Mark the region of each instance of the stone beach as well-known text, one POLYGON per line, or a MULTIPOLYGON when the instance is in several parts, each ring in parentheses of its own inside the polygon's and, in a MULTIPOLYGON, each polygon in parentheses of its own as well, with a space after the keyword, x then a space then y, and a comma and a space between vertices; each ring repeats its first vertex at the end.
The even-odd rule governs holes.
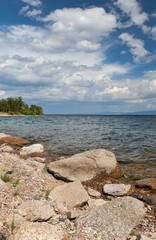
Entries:
POLYGON ((136 180, 126 178, 126 173, 122 170, 113 153, 103 149, 97 149, 74 155, 69 158, 56 159, 53 163, 49 160, 44 152, 44 146, 38 143, 30 145, 29 141, 26 139, 15 137, 0 133, 0 240, 86 240, 152 240, 156 239, 156 187, 156 178, 136 180))

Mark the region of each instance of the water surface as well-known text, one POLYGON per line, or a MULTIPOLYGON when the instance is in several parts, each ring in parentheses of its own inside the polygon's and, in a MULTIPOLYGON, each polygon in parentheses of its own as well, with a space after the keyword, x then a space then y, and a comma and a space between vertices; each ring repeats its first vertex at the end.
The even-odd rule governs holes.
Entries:
POLYGON ((91 116, 69 115, 49 115, 45 116, 30 116, 0 117, 0 132, 12 135, 26 138, 32 142, 38 142, 43 144, 46 150, 51 154, 69 155, 97 148, 103 148, 114 152, 118 160, 124 164, 130 163, 130 167, 136 163, 144 163, 144 166, 151 168, 154 172, 156 165, 156 116, 91 116))

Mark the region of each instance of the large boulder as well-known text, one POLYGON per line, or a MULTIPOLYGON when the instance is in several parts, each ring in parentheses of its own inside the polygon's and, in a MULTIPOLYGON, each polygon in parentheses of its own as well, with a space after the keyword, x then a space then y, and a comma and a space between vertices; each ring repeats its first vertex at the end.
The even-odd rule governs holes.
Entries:
POLYGON ((29 141, 23 138, 11 136, 8 136, 0 138, 0 144, 17 145, 24 145, 29 143, 29 141))
POLYGON ((115 172, 116 168, 118 168, 118 172, 116 177, 122 175, 122 173, 121 168, 119 171, 119 167, 116 159, 114 154, 113 153, 103 149, 97 149, 95 150, 87 151, 83 153, 80 154, 76 154, 69 158, 53 162, 50 163, 48 167, 48 171, 54 175, 57 178, 67 181, 74 181, 78 179, 82 181, 90 180, 98 174, 102 173, 102 172, 107 175, 110 175, 115 172))
POLYGON ((14 237, 14 240, 59 240, 63 239, 63 232, 61 228, 57 225, 51 225, 53 224, 35 222, 31 223, 29 222, 27 222, 23 224, 22 225, 17 233, 14 237))
POLYGON ((126 197, 120 197, 115 199, 110 202, 108 202, 101 206, 92 209, 87 213, 86 213, 78 218, 77 222, 78 230, 78 235, 83 237, 86 233, 88 235, 88 239, 96 239, 93 237, 98 236, 98 240, 113 240, 115 239, 126 240, 128 236, 131 232, 134 227, 138 225, 145 215, 145 209, 144 204, 140 201, 134 198, 128 196, 126 197))
POLYGON ((87 192, 82 185, 80 181, 74 181, 76 182, 68 183, 64 184, 56 187, 53 189, 49 195, 49 198, 53 199, 57 201, 62 201, 66 203, 69 207, 76 207, 84 205, 88 200, 89 198, 89 196, 87 192))
POLYGON ((53 209, 48 203, 44 201, 31 200, 27 202, 23 202, 18 208, 18 213, 27 219, 27 220, 32 221, 46 221, 51 218, 54 214, 54 210, 53 209))
POLYGON ((27 155, 35 153, 42 153, 44 150, 44 148, 42 144, 34 144, 32 145, 31 145, 27 147, 22 147, 22 149, 20 151, 20 155, 27 155))
POLYGON ((103 192, 110 195, 115 196, 121 196, 125 195, 130 191, 131 187, 131 185, 129 184, 105 184, 103 187, 103 192))

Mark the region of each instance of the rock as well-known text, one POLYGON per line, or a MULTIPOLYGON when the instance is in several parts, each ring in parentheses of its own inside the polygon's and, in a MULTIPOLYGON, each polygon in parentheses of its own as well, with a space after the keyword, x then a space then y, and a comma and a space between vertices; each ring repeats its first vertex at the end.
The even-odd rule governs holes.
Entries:
POLYGON ((143 235, 139 235, 137 238, 137 240, 152 240, 152 239, 148 237, 143 235))
POLYGON ((18 137, 10 136, 6 136, 8 137, 2 137, 0 140, 0 144, 4 144, 15 145, 24 145, 29 143, 30 142, 26 140, 26 139, 18 137))
POLYGON ((100 206, 107 203, 108 202, 102 199, 91 199, 91 197, 88 201, 88 204, 90 208, 98 206, 100 206))
POLYGON ((122 196, 126 194, 130 191, 131 187, 131 185, 129 184, 125 185, 127 184, 105 184, 103 187, 103 192, 110 195, 117 196, 122 196))
POLYGON ((135 182, 135 186, 138 187, 142 187, 140 188, 145 187, 146 187, 156 190, 156 178, 145 178, 147 179, 142 179, 135 182))
POLYGON ((88 201, 89 197, 88 193, 87 192, 82 185, 80 181, 74 181, 76 182, 68 183, 56 187, 50 192, 49 197, 49 198, 54 199, 57 201, 61 201, 65 202, 68 206, 73 207, 81 206, 85 204, 88 201))
POLYGON ((59 213, 57 214, 67 215, 65 216, 69 217, 71 213, 69 212, 71 212, 71 208, 68 206, 67 206, 65 202, 56 202, 54 206, 53 205, 55 212, 59 213))
POLYGON ((21 225, 25 222, 24 218, 20 215, 16 214, 12 214, 8 216, 6 220, 6 223, 8 227, 11 231, 13 233, 17 232, 17 229, 20 228, 21 225))
POLYGON ((0 188, 2 188, 5 184, 5 182, 0 179, 0 188))
POLYGON ((155 205, 156 207, 156 195, 151 193, 150 194, 148 193, 144 193, 136 192, 136 191, 132 193, 131 196, 143 201, 149 204, 150 205, 155 205))
POLYGON ((13 152, 14 151, 12 147, 4 145, 3 144, 0 148, 0 151, 3 152, 13 152))
POLYGON ((70 211, 70 214, 68 218, 70 219, 74 219, 80 216, 81 215, 82 215, 87 211, 76 210, 78 209, 74 209, 70 211))
POLYGON ((23 224, 15 236, 14 235, 14 240, 50 240, 61 240, 63 237, 63 232, 61 228, 57 225, 53 225, 46 223, 37 223, 39 222, 32 223, 26 222, 28 223, 23 224))
POLYGON ((92 189, 88 187, 87 191, 90 196, 96 197, 100 197, 101 195, 101 193, 92 189))
POLYGON ((94 235, 100 237, 97 239, 106 240, 113 240, 115 239, 126 240, 128 236, 131 232, 134 227, 138 225, 145 215, 145 209, 144 204, 140 201, 134 198, 127 196, 125 197, 120 197, 113 200, 112 201, 105 204, 92 209, 87 213, 79 217, 77 221, 78 233, 79 236, 81 236, 81 233, 86 234, 87 232, 88 238, 89 239, 94 239, 94 235))
MULTIPOLYGON (((97 149, 95 150, 87 151, 83 153, 79 154, 76 154, 69 158, 53 162, 50 163, 48 167, 48 171, 54 175, 57 178, 67 181, 74 181, 78 179, 82 182, 83 181, 89 180, 96 176, 98 174, 103 172, 106 175, 111 175, 112 171, 114 173, 115 170, 117 166, 117 162, 114 154, 113 153, 103 149, 97 149)), ((121 176, 122 173, 120 168, 120 170, 117 174, 121 176)))
POLYGON ((3 133, 0 133, 0 139, 2 139, 2 138, 10 136, 11 135, 7 135, 3 133))
POLYGON ((52 207, 45 201, 31 200, 27 202, 23 202, 18 208, 18 213, 24 217, 26 217, 27 220, 32 221, 46 221, 52 217, 55 214, 52 207))
POLYGON ((23 147, 20 151, 20 155, 26 155, 36 153, 42 153, 44 150, 44 148, 42 144, 35 144, 31 145, 27 147, 23 147))

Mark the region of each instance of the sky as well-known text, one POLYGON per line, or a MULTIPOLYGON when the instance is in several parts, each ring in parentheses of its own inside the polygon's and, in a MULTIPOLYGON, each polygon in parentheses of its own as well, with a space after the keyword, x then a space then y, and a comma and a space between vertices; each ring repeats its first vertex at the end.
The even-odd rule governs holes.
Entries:
POLYGON ((156 0, 92 0, 88 1, 76 0, 6 0, 0 2, 0 99, 10 97, 22 97, 26 103, 39 105, 43 107, 44 113, 50 114, 93 114, 131 112, 156 110, 156 51, 155 47, 156 35, 156 0))

